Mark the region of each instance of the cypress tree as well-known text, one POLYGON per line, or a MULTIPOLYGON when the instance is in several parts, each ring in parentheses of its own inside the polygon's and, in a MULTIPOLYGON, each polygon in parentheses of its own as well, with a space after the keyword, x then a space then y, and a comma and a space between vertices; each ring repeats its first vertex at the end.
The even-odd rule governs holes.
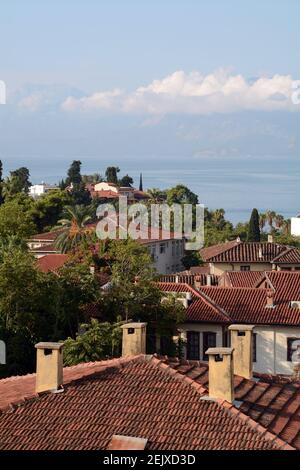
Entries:
POLYGON ((252 242, 260 242, 260 231, 259 220, 259 216, 258 212, 256 208, 255 207, 252 211, 251 216, 249 223, 247 241, 252 242))

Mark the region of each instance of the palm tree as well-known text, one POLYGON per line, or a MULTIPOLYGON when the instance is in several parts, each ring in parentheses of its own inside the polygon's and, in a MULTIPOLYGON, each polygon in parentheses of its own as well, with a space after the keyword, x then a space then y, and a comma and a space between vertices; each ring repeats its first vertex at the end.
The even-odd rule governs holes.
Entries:
POLYGON ((279 214, 276 214, 275 219, 275 226, 277 229, 281 229, 283 226, 285 220, 283 216, 279 214))
POLYGON ((267 218, 265 213, 260 213, 259 216, 259 221, 260 231, 262 232, 266 224, 267 218))
POLYGON ((284 221, 283 221, 281 229, 282 229, 282 233, 285 235, 289 235, 291 230, 291 220, 289 219, 284 219, 284 221))
POLYGON ((92 235, 94 232, 94 228, 88 227, 89 222, 91 222, 92 218, 89 209, 84 206, 66 206, 65 211, 65 218, 58 221, 59 225, 64 229, 57 239, 55 245, 63 254, 69 251, 75 251, 84 242, 92 242, 92 235))
POLYGON ((276 213, 273 211, 268 210, 266 213, 266 218, 271 229, 275 228, 273 226, 273 222, 276 216, 276 213))

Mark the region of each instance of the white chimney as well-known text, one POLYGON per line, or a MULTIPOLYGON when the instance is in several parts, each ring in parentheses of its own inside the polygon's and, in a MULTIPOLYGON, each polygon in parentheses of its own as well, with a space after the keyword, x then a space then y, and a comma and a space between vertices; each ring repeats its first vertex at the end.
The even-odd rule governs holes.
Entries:
POLYGON ((273 243, 274 239, 273 241, 273 235, 269 234, 268 237, 268 243, 273 243))

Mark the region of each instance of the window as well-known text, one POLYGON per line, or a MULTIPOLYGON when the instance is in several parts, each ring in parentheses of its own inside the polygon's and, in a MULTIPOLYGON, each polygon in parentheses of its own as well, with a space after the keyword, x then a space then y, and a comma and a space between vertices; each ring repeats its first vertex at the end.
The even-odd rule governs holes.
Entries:
POLYGON ((250 266, 249 265, 245 265, 240 267, 240 271, 250 271, 250 266))
POLYGON ((293 360, 293 356, 298 350, 298 355, 300 359, 300 338, 294 338, 296 337, 292 338, 287 338, 287 361, 292 362, 293 360))
POLYGON ((253 333, 252 337, 252 341, 253 351, 252 350, 253 356, 253 362, 257 362, 257 333, 253 333))
POLYGON ((203 332, 203 343, 202 356, 204 361, 208 361, 208 356, 204 353, 206 353, 207 349, 216 347, 216 333, 214 332, 203 332))
POLYGON ((160 244, 160 254, 162 254, 166 252, 166 248, 165 244, 160 244))
POLYGON ((188 331, 187 334, 187 359, 190 360, 200 360, 199 353, 200 344, 199 339, 199 332, 192 331, 188 331))

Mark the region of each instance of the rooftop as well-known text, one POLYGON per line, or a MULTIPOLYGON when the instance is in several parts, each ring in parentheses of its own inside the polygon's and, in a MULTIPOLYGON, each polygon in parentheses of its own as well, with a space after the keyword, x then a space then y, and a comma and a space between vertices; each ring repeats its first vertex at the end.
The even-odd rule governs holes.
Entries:
POLYGON ((278 263, 283 261, 279 261, 282 254, 286 257, 286 262, 300 262, 300 249, 295 248, 291 250, 292 254, 288 255, 290 248, 286 246, 275 243, 251 242, 243 242, 235 240, 235 241, 226 243, 202 249, 200 253, 205 262, 224 263, 272 263, 273 261, 278 263), (289 258, 293 261, 288 261, 289 258))
POLYGON ((107 449, 113 436, 126 436, 147 439, 147 450, 187 450, 206 449, 255 450, 290 449, 290 446, 227 402, 221 400, 211 401, 201 399, 207 392, 201 384, 155 357, 142 355, 128 358, 84 364, 64 369, 64 391, 60 393, 44 393, 36 395, 34 391, 35 375, 5 379, 0 381, 0 406, 2 410, 0 417, 0 450, 90 450, 107 449))

